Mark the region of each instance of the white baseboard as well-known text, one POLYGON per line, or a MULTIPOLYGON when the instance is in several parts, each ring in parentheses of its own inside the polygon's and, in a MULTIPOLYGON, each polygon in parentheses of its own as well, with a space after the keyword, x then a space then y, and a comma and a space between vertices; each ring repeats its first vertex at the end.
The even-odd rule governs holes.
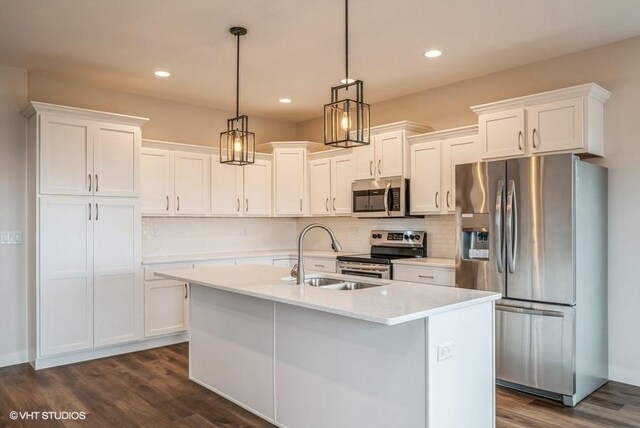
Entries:
POLYGON ((172 335, 119 345, 100 348, 60 355, 47 357, 41 357, 30 363, 37 370, 63 365, 102 358, 128 353, 140 351, 159 347, 171 345, 188 341, 188 333, 181 333, 172 335))
POLYGON ((640 387, 640 371, 636 370, 631 370, 615 367, 609 366, 609 378, 610 380, 627 384, 640 387))
POLYGON ((25 350, 21 352, 2 354, 0 354, 0 367, 10 366, 27 362, 27 354, 25 350))

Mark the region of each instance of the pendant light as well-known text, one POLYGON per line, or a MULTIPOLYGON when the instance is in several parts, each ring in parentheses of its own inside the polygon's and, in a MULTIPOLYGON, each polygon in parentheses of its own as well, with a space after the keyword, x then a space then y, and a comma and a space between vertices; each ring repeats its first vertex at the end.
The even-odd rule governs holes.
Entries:
POLYGON ((325 145, 346 148, 355 147, 369 144, 370 115, 370 105, 363 102, 363 82, 359 80, 353 80, 349 78, 348 34, 349 36, 348 0, 345 0, 345 78, 342 85, 331 88, 331 103, 324 105, 324 139, 325 145))
POLYGON ((233 27, 229 30, 232 35, 236 36, 237 43, 236 74, 236 117, 227 120, 227 131, 220 134, 220 163, 224 163, 238 166, 255 163, 255 134, 248 131, 248 116, 239 114, 239 75, 240 53, 240 37, 247 34, 246 28, 240 27, 233 27))

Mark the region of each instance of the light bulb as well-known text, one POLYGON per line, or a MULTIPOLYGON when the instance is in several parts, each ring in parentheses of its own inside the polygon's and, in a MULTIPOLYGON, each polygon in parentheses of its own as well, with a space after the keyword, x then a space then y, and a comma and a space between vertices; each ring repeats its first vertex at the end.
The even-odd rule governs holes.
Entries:
POLYGON ((237 152, 241 152, 242 150, 242 144, 240 138, 237 138, 237 136, 234 140, 234 151, 237 152))
POLYGON ((348 112, 344 112, 341 121, 341 127, 344 131, 348 131, 349 130, 351 126, 351 121, 348 112))

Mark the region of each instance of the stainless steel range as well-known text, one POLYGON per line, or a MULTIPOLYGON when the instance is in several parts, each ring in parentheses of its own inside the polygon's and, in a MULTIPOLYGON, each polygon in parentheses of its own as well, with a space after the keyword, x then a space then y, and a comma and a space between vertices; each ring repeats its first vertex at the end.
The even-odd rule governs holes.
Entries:
POLYGON ((380 230, 372 230, 370 237, 371 250, 369 254, 342 256, 337 256, 337 265, 338 273, 349 275, 361 276, 385 279, 393 279, 392 260, 401 258, 426 257, 427 239, 426 232, 422 231, 380 230))

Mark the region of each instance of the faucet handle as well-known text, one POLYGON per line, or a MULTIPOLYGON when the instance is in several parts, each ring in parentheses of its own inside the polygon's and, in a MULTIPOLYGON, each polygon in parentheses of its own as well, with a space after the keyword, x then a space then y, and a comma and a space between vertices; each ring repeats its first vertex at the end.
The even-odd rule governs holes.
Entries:
POLYGON ((297 277, 298 271, 298 265, 296 262, 290 272, 290 275, 295 278, 297 277))

